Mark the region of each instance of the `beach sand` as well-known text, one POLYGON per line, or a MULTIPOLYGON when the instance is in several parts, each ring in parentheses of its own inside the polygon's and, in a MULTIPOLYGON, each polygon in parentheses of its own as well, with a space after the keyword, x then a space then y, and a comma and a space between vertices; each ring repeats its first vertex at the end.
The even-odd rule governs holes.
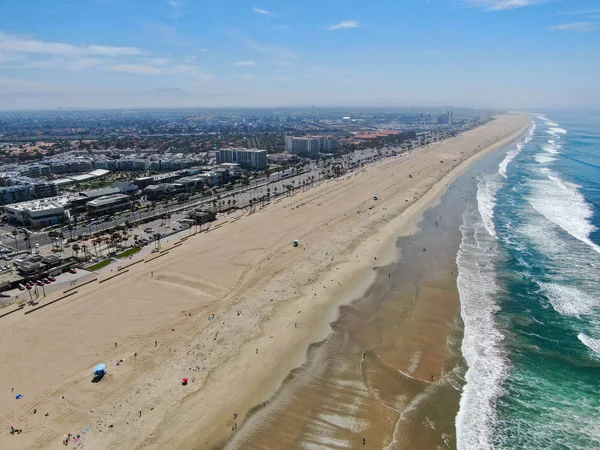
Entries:
MULTIPOLYGON (((356 172, 279 199, 247 216, 185 239, 180 246, 168 245, 158 259, 156 253, 122 271, 104 272, 97 281, 77 288, 74 295, 27 315, 20 311, 0 319, 0 394, 2 401, 0 448, 61 448, 65 434, 79 435, 79 441, 68 444, 90 449, 186 449, 223 447, 236 432, 248 429, 288 375, 305 361, 309 344, 324 340, 331 332, 330 324, 338 315, 338 306, 360 297, 377 278, 373 267, 391 264, 396 255, 395 238, 410 233, 426 208, 432 205, 453 181, 478 157, 515 139, 527 129, 528 121, 524 116, 504 115, 483 126, 446 141, 383 160, 356 172), (106 362, 109 373, 98 383, 91 383, 93 366, 106 362), (10 425, 24 430, 20 435, 8 435, 10 425), (250 409, 254 411, 246 428, 243 423, 250 409), (292 239, 301 239, 299 248, 292 247, 292 239), (183 377, 191 379, 187 386, 180 384, 183 377)), ((418 362, 413 348, 404 353, 417 391, 428 377, 442 375, 446 362, 445 343, 453 327, 447 319, 455 316, 458 306, 454 292, 435 289, 436 281, 429 281, 431 302, 423 301, 423 308, 431 308, 431 326, 440 329, 424 342, 418 362), (439 309, 439 298, 448 298, 448 308, 439 309)), ((408 326, 388 338, 403 341, 405 335, 422 331, 408 326)), ((450 274, 439 272, 441 286, 456 285, 450 274)), ((411 389, 409 382, 398 383, 398 392, 411 389)), ((363 366, 376 364, 366 352, 363 366)), ((394 383, 392 373, 380 383, 394 383)), ((60 297, 53 293, 41 305, 60 297)))

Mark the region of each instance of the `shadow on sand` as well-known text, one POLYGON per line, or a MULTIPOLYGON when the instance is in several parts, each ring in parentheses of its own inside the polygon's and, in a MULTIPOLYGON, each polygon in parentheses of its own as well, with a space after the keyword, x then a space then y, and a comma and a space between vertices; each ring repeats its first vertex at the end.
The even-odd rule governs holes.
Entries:
POLYGON ((93 379, 90 381, 93 383, 97 383, 101 381, 104 378, 105 374, 98 374, 100 375, 95 375, 93 379))

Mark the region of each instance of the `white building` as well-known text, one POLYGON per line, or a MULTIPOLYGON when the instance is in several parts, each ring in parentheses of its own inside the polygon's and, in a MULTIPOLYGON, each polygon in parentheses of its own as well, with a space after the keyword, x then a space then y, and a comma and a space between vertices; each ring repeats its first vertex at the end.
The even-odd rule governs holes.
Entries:
POLYGON ((228 163, 238 163, 242 168, 251 169, 265 169, 267 166, 267 150, 249 149, 220 149, 217 154, 217 161, 219 164, 228 163))
POLYGON ((58 199, 44 199, 8 205, 4 206, 4 210, 7 221, 15 224, 29 226, 35 228, 43 227, 55 224, 66 222, 70 220, 69 212, 65 209, 66 199, 64 203, 58 199))
POLYGON ((338 148, 338 140, 332 136, 311 136, 299 137, 285 136, 285 149, 287 153, 297 155, 305 155, 312 158, 317 157, 319 152, 330 153, 336 152, 338 148))

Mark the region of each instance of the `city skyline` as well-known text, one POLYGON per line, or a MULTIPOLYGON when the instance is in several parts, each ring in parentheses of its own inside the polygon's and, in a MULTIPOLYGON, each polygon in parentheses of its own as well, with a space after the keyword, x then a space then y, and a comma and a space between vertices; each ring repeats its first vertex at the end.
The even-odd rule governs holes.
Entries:
POLYGON ((519 109, 532 108, 600 108, 600 63, 598 41, 600 10, 594 1, 480 0, 417 1, 406 4, 384 0, 374 8, 355 1, 326 5, 310 0, 294 6, 271 1, 260 2, 236 0, 207 5, 188 0, 142 2, 138 0, 88 0, 84 2, 60 1, 6 0, 0 7, 0 109, 93 108, 131 108, 317 106, 419 106, 446 105, 519 109))

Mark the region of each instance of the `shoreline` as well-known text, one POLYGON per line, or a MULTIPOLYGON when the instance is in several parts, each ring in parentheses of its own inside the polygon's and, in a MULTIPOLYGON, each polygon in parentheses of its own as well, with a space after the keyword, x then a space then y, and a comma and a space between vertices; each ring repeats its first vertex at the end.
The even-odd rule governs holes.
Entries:
POLYGON ((413 229, 421 212, 445 190, 444 184, 467 169, 457 143, 477 156, 493 149, 479 150, 476 146, 489 142, 510 123, 513 131, 496 149, 519 137, 528 127, 519 116, 502 116, 495 121, 447 141, 416 150, 402 157, 387 158, 361 170, 276 202, 241 220, 193 237, 161 259, 136 266, 114 282, 81 288, 76 298, 44 310, 38 315, 12 317, 0 324, 3 332, 11 330, 1 348, 2 363, 13 363, 14 374, 1 373, 2 386, 25 382, 29 389, 27 408, 36 405, 51 410, 50 426, 41 424, 45 416, 33 416, 18 406, 11 406, 3 421, 21 421, 24 434, 10 441, 13 448, 60 448, 58 436, 88 422, 90 430, 85 441, 86 448, 209 448, 228 438, 236 412, 241 423, 247 410, 269 398, 287 374, 305 360, 307 345, 327 336, 330 322, 337 317, 338 304, 331 301, 362 286, 360 273, 372 273, 372 267, 390 259, 389 240, 413 229), (96 362, 124 359, 122 366, 111 366, 107 379, 97 386, 89 386, 87 372, 96 362), (36 375, 35 366, 19 360, 15 354, 46 355, 46 377, 36 375), (447 175, 444 166, 433 165, 441 155, 454 166, 447 175), (183 375, 194 380, 185 389, 177 384, 183 375), (301 248, 291 249, 292 238, 301 238, 301 248), (414 180, 408 181, 407 170, 416 173, 414 180), (375 205, 370 198, 375 193, 381 197, 375 205), (97 335, 81 339, 93 328, 97 335), (66 403, 56 399, 62 394, 70 400, 66 403))

